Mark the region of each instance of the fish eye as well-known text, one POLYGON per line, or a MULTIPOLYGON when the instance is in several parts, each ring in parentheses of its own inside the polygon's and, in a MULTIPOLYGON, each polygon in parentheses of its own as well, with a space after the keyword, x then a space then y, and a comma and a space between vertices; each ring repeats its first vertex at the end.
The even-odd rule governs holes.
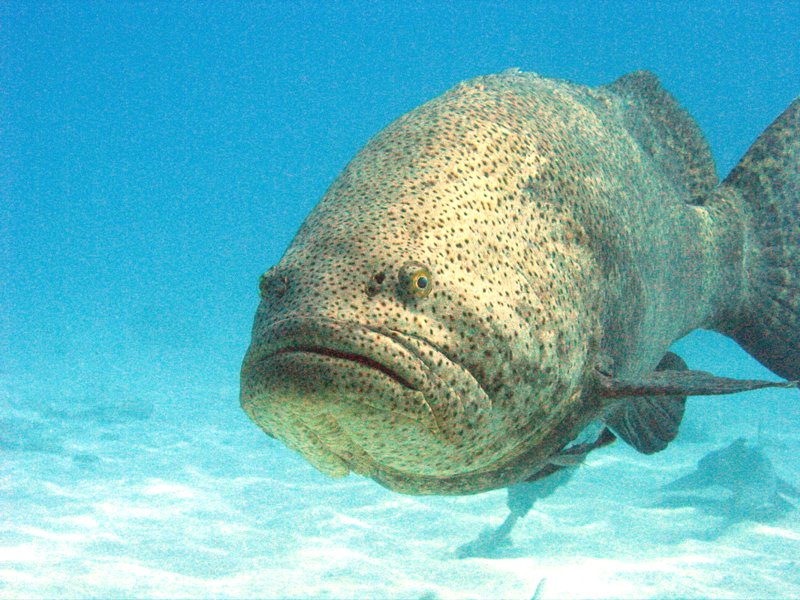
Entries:
POLYGON ((414 297, 421 298, 427 297, 431 292, 433 280, 430 271, 423 265, 413 262, 404 264, 400 271, 399 276, 401 291, 414 297))
POLYGON ((277 272, 273 269, 271 269, 260 277, 259 282, 259 290, 261 299, 267 299, 271 297, 275 297, 279 298, 285 294, 288 288, 288 280, 286 276, 277 272))

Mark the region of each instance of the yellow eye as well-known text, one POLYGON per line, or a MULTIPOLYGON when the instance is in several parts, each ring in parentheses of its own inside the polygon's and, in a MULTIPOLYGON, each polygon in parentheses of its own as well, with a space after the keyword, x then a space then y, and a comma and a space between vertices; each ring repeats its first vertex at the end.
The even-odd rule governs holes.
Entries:
POLYGON ((427 297, 431 292, 433 281, 430 271, 422 265, 414 262, 404 264, 400 271, 400 283, 402 291, 414 297, 421 298, 427 297))
POLYGON ((423 270, 416 273, 412 276, 411 284, 413 292, 419 295, 427 295, 430 291, 430 274, 423 270))

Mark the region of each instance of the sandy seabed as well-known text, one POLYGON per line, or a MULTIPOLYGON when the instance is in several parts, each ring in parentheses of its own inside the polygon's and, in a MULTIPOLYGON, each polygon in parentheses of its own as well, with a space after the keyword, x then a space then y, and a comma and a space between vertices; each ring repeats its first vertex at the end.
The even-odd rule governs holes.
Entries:
MULTIPOLYGON (((0 597, 142 597, 379 598, 530 598, 542 581, 538 598, 800 598, 800 510, 768 523, 742 521, 717 532, 720 517, 693 506, 664 508, 662 485, 692 470, 703 454, 728 444, 743 432, 723 428, 674 443, 666 452, 643 457, 620 442, 592 454, 570 483, 538 503, 512 533, 513 544, 490 558, 457 559, 455 549, 488 526, 498 526, 506 514, 504 491, 464 497, 413 497, 396 494, 357 476, 334 481, 319 474, 298 457, 261 433, 238 408, 235 388, 176 401, 170 398, 128 401, 114 405, 86 402, 32 403, 6 385, 2 388, 0 430, 0 597)), ((764 448, 781 475, 796 485, 800 482, 800 439, 785 426, 764 448)), ((693 399, 687 419, 701 406, 693 399)))

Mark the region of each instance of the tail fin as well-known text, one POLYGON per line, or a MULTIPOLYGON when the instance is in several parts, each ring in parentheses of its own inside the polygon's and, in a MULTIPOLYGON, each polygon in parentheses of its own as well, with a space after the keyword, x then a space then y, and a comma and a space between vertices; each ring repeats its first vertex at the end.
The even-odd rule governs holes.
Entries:
POLYGON ((744 199, 751 217, 752 228, 744 256, 745 274, 745 301, 735 317, 720 327, 720 331, 732 337, 747 351, 773 372, 787 379, 800 379, 800 98, 797 98, 761 135, 722 184, 744 199))

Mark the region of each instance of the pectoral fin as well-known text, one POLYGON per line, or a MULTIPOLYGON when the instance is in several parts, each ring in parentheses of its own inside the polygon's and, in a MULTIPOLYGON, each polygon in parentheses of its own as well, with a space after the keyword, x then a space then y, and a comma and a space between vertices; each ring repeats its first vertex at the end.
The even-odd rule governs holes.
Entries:
POLYGON ((759 380, 741 380, 715 376, 708 372, 688 370, 684 360, 669 351, 652 373, 629 379, 616 378, 600 374, 600 396, 620 405, 613 408, 605 420, 606 424, 627 443, 643 453, 650 454, 662 450, 676 437, 683 414, 686 398, 691 395, 712 395, 729 394, 771 387, 788 388, 798 388, 798 382, 779 382, 759 380))
MULTIPOLYGON (((611 386, 618 386, 626 391, 621 396, 626 398, 633 396, 632 401, 623 403, 606 417, 605 422, 620 438, 640 452, 650 454, 663 450, 677 435, 684 412, 686 398, 686 394, 672 392, 668 395, 650 394, 651 387, 635 388, 633 382, 626 382, 621 386, 619 380, 609 379, 611 386), (627 392, 629 388, 634 388, 634 393, 627 392)), ((650 376, 662 373, 688 373, 686 363, 677 355, 668 351, 660 362, 655 373, 650 376)), ((644 379, 635 383, 641 386, 644 379)), ((610 398, 619 398, 615 395, 609 395, 610 398)), ((609 387, 611 391, 617 388, 609 387)))
POLYGON ((743 380, 721 377, 702 371, 665 369, 657 371, 634 379, 616 379, 601 376, 600 393, 603 398, 615 398, 653 396, 661 397, 666 396, 716 395, 730 394, 772 387, 783 388, 798 388, 799 381, 790 381, 743 380))

